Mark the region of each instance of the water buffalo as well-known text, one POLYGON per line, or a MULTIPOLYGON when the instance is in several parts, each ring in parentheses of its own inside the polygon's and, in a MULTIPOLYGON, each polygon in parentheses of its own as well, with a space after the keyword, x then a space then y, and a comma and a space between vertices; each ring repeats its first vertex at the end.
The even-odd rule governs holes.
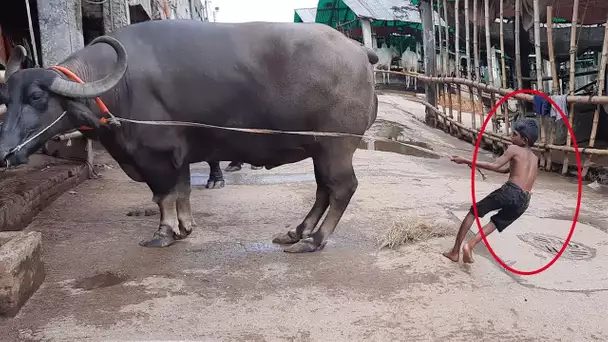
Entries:
POLYGON ((53 136, 84 125, 92 127, 102 144, 130 178, 148 185, 161 213, 159 226, 152 238, 139 243, 147 247, 166 247, 190 234, 194 225, 190 202, 190 164, 203 161, 237 160, 269 169, 312 157, 317 186, 315 204, 300 225, 272 241, 286 246, 286 252, 309 252, 322 249, 338 223, 358 185, 351 160, 361 138, 246 133, 208 128, 141 124, 123 121, 120 125, 100 120, 105 113, 94 99, 97 95, 116 117, 137 120, 168 120, 204 123, 219 126, 297 131, 325 131, 363 134, 376 119, 378 102, 374 87, 372 65, 378 61, 376 54, 326 25, 258 22, 235 24, 202 22, 193 20, 167 20, 137 23, 114 31, 109 35, 97 38, 87 46, 73 53, 59 64, 79 76, 84 83, 74 82, 61 70, 35 68, 18 70, 20 53, 14 53, 7 69, 7 86, 1 90, 8 104, 0 137, 0 160, 11 165, 28 163, 28 156, 53 136), (317 230, 313 231, 328 208, 327 216, 317 230))

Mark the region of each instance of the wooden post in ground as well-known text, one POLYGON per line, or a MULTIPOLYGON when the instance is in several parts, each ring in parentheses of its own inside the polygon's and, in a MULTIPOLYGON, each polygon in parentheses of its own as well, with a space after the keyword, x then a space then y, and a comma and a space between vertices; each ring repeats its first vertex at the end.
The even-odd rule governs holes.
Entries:
MULTIPOLYGON (((475 66, 475 74, 477 81, 481 81, 480 72, 479 50, 478 41, 478 25, 477 21, 478 13, 477 8, 478 0, 473 0, 473 43, 475 66)), ((480 117, 481 121, 480 122, 480 128, 482 127, 485 120, 483 101, 482 96, 483 92, 476 88, 479 100, 482 102, 482 111, 480 117)))
MULTIPOLYGON (((557 71, 555 60, 554 48, 553 33, 552 29, 553 25, 552 18, 553 20, 552 6, 547 6, 547 38, 549 58, 551 66, 551 68, 553 87, 552 94, 555 95, 559 93, 559 87, 557 71)), ((555 140, 555 135, 556 125, 555 120, 549 119, 550 125, 550 132, 549 143, 554 146, 555 140)), ((549 150, 545 168, 546 170, 552 171, 552 154, 549 150)))
MULTIPOLYGON (((520 30, 521 22, 520 24, 521 16, 521 0, 515 0, 515 21, 514 25, 515 45, 515 61, 517 84, 517 89, 523 89, 522 71, 521 60, 520 34, 520 30)), ((522 113, 525 109, 524 105, 522 101, 518 101, 518 110, 522 113)), ((523 57, 528 58, 528 55, 523 57)))
MULTIPOLYGON (((576 49, 577 46, 576 39, 578 16, 579 0, 574 0, 573 6, 572 17, 571 35, 570 40, 570 63, 569 84, 569 95, 573 96, 575 89, 575 71, 576 49)), ((566 175, 568 171, 569 157, 568 153, 566 153, 564 159, 562 167, 562 174, 566 175)), ((569 110, 569 122, 571 126, 573 125, 574 115, 574 103, 571 103, 569 110)), ((566 147, 570 147, 572 138, 568 130, 566 145, 566 147)))
MULTIPOLYGON (((485 32, 486 58, 488 74, 488 84, 494 85, 493 65, 492 60, 493 59, 492 52, 490 34, 489 9, 489 0, 484 0, 484 14, 485 20, 484 24, 485 32)), ((496 121, 496 117, 491 118, 492 126, 492 131, 497 133, 496 121)), ((492 109, 495 105, 495 94, 490 94, 492 109)))
MULTIPOLYGON (((465 0, 465 20, 466 26, 465 33, 466 39, 465 50, 467 61, 467 78, 472 81, 472 74, 473 68, 471 64, 470 51, 470 30, 469 7, 469 0, 465 0)), ((476 112, 474 96, 473 89, 472 87, 468 87, 470 102, 472 106, 471 113, 471 127, 474 131, 476 128, 476 112)))
MULTIPOLYGON (((449 22, 447 12, 447 0, 443 0, 443 10, 445 25, 445 52, 444 67, 446 76, 452 76, 449 73, 449 30, 449 22)), ((447 101, 449 109, 449 117, 453 119, 453 108, 451 94, 451 85, 444 84, 444 92, 448 97, 447 101)))
MULTIPOLYGON (((534 41, 535 49, 536 69, 537 89, 539 92, 543 92, 542 69, 542 58, 540 44, 540 13, 539 4, 538 0, 533 0, 534 29, 534 41)), ((539 145, 543 147, 546 145, 545 138, 545 117, 539 114, 540 132, 539 145)), ((545 167, 546 158, 546 154, 543 152, 541 152, 540 160, 541 170, 545 167)))
MULTIPOLYGON (((421 17, 423 31, 422 33, 423 41, 424 63, 424 68, 426 76, 435 76, 436 72, 436 53, 435 46, 436 48, 434 29, 432 0, 421 0, 419 4, 419 9, 421 17)), ((426 101, 435 107, 437 107, 437 96, 434 84, 427 82, 425 84, 425 89, 426 101)), ((430 125, 436 126, 437 120, 437 114, 427 108, 425 112, 425 122, 430 125)))
MULTIPOLYGON (((459 6, 460 0, 456 0, 455 3, 455 57, 456 73, 456 77, 461 77, 460 70, 460 56, 459 29, 460 21, 459 17, 460 13, 459 10, 460 10, 459 6)), ((461 86, 457 84, 458 108, 458 112, 457 121, 462 124, 462 111, 461 86)))
MULTIPOLYGON (((500 39, 501 61, 502 82, 502 86, 505 90, 507 87, 507 83, 505 55, 504 38, 504 29, 503 24, 504 18, 503 14, 504 0, 500 0, 500 39)), ((510 131, 510 126, 508 108, 508 104, 505 102, 502 107, 505 123, 505 133, 508 135, 510 131)))

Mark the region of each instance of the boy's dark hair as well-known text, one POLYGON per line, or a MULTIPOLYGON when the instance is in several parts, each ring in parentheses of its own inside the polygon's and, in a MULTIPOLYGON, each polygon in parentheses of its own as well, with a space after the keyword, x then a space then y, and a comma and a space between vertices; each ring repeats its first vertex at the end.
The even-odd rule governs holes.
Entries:
POLYGON ((529 146, 533 146, 538 138, 539 130, 539 125, 536 119, 530 118, 525 118, 516 122, 513 127, 513 130, 517 132, 521 135, 526 138, 529 146))

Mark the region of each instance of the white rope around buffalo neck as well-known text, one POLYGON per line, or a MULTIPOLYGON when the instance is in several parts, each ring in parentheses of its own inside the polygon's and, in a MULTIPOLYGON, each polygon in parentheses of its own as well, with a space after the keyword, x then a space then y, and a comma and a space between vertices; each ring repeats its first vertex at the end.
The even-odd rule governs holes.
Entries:
MULTIPOLYGON (((50 124, 40 131, 27 139, 25 141, 18 145, 16 147, 9 151, 9 155, 13 153, 18 151, 33 140, 40 136, 42 134, 53 126, 58 122, 66 115, 67 111, 64 111, 61 115, 50 124)), ((8 165, 8 160, 7 163, 8 165)))

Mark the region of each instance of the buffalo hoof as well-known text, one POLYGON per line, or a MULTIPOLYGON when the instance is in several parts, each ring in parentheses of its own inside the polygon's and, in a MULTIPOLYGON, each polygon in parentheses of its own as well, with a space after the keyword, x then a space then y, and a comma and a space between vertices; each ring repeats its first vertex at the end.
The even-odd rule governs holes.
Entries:
POLYGON ((301 240, 298 242, 284 249, 284 252, 291 253, 301 253, 312 252, 316 251, 319 247, 314 244, 314 240, 311 238, 306 238, 308 239, 301 240))
POLYGON ((175 237, 175 233, 170 229, 166 229, 163 227, 153 234, 152 239, 140 241, 139 245, 143 247, 151 247, 160 248, 167 247, 171 245, 176 241, 175 237))
POLYGON ((242 166, 239 164, 230 164, 227 168, 226 166, 225 172, 234 172, 238 171, 242 169, 242 166))
POLYGON ((220 189, 224 187, 225 186, 225 182, 222 178, 222 180, 215 180, 209 179, 206 185, 207 190, 208 189, 220 189))
POLYGON ((260 170, 264 167, 260 166, 257 166, 251 165, 251 170, 260 170))
POLYGON ((289 244, 293 244, 301 240, 297 237, 295 232, 288 231, 287 233, 281 236, 275 237, 272 241, 272 243, 279 244, 287 245, 289 244))
POLYGON ((189 236, 192 232, 192 229, 189 230, 184 228, 185 227, 180 226, 179 229, 180 234, 175 234, 175 238, 176 240, 180 240, 184 239, 189 236))

